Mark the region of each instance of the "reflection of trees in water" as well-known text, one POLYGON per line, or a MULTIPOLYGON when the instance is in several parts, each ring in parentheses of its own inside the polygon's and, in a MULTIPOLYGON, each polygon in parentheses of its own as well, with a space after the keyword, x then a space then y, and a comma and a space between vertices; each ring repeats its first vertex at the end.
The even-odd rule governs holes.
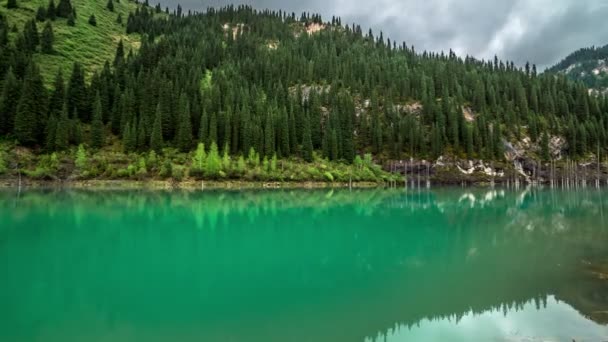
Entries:
MULTIPOLYGON (((0 243, 10 245, 11 238, 38 233, 41 246, 31 251, 42 262, 30 265, 34 270, 9 278, 13 287, 34 293, 36 284, 46 283, 53 291, 57 305, 79 305, 84 298, 104 311, 129 321, 148 314, 146 286, 158 294, 179 291, 199 296, 182 301, 171 298, 156 298, 158 306, 185 320, 194 313, 212 323, 231 319, 230 312, 241 312, 254 321, 264 315, 281 314, 285 303, 291 308, 286 317, 301 315, 303 327, 291 327, 292 321, 276 322, 285 339, 329 340, 336 330, 355 340, 400 325, 413 326, 423 319, 458 319, 469 312, 480 313, 490 310, 514 310, 533 300, 541 308, 549 295, 555 295, 595 320, 602 321, 602 316, 594 312, 608 309, 607 283, 587 271, 607 259, 607 229, 603 223, 603 192, 531 192, 439 190, 431 192, 412 192, 375 190, 293 191, 211 192, 25 192, 14 206, 14 196, 3 192, 0 201, 0 219, 11 223, 0 229, 0 243), (64 286, 67 280, 84 275, 93 279, 101 269, 110 283, 83 282, 78 290, 64 286), (119 289, 134 306, 122 310, 114 292, 105 289, 119 289), (68 268, 61 264, 67 260, 82 260, 68 268), (71 257, 56 257, 67 252, 71 257)), ((242 328, 252 334, 260 333, 254 325, 242 328)), ((23 253, 16 245, 10 252, 23 253)))

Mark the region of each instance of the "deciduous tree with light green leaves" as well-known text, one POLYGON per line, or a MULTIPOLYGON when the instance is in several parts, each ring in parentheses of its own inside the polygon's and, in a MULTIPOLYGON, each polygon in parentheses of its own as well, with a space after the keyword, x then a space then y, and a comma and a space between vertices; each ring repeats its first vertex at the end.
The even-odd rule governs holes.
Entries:
POLYGON ((85 170, 87 166, 88 160, 87 153, 85 148, 83 144, 80 144, 76 153, 75 164, 76 168, 81 172, 85 170))
POLYGON ((213 178, 218 177, 222 168, 222 162, 219 153, 217 144, 212 141, 209 153, 207 157, 206 168, 206 175, 213 178))

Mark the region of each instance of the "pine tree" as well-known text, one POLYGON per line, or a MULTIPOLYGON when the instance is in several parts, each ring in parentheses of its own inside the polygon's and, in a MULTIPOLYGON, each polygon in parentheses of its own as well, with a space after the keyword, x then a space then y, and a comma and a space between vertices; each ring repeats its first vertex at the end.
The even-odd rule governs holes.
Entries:
POLYGON ((192 127, 190 109, 190 105, 187 98, 185 94, 180 95, 179 103, 180 115, 178 124, 178 128, 176 138, 176 144, 178 148, 184 152, 190 151, 192 144, 192 127))
POLYGON ((97 23, 96 18, 94 14, 92 14, 89 18, 88 23, 93 26, 97 26, 97 23))
POLYGON ((52 54, 54 50, 53 48, 54 36, 52 24, 49 20, 45 25, 41 37, 41 49, 42 53, 48 54, 52 54))
POLYGON ((69 14, 67 18, 67 22, 68 26, 72 26, 71 27, 75 26, 75 18, 73 14, 69 14))
POLYGON ((64 106, 62 112, 61 110, 61 115, 58 121, 55 136, 55 150, 61 151, 67 149, 69 142, 69 131, 70 121, 69 121, 67 108, 68 107, 64 106))
POLYGON ((73 8, 70 0, 60 0, 56 8, 56 16, 64 18, 68 18, 71 14, 74 18, 73 13, 73 8))
POLYGON ((25 48, 30 52, 35 52, 37 47, 40 43, 40 38, 37 29, 36 20, 33 19, 29 21, 24 25, 23 37, 25 44, 25 48))
POLYGON ((13 9, 18 7, 17 2, 17 0, 7 0, 7 5, 5 6, 9 9, 13 9))
POLYGON ((79 115, 81 120, 88 123, 90 118, 89 113, 88 94, 85 81, 84 71, 79 63, 75 62, 73 66, 72 73, 68 84, 66 100, 68 105, 68 112, 72 114, 75 110, 79 115))
POLYGON ((541 137, 541 144, 540 142, 541 148, 541 156, 544 161, 548 161, 550 160, 549 141, 549 136, 547 132, 544 132, 541 137))
POLYGON ((118 44, 115 55, 114 64, 113 64, 115 67, 121 64, 124 60, 124 47, 123 40, 121 39, 118 44))
POLYGON ((2 92, 0 96, 0 136, 5 135, 13 131, 14 121, 21 90, 21 84, 14 75, 12 67, 7 72, 3 86, 2 92))
POLYGON ((45 112, 46 107, 45 100, 45 91, 38 67, 33 62, 28 66, 15 117, 14 128, 15 137, 22 145, 33 145, 39 142, 44 132, 45 112))
POLYGON ((313 148, 311 134, 310 121, 308 117, 304 119, 304 126, 302 146, 302 157, 305 161, 310 162, 312 162, 313 158, 313 148))
POLYGON ((157 105, 155 118, 151 135, 150 148, 155 151, 160 152, 163 147, 162 124, 162 115, 160 105, 157 105))
POLYGON ((54 151, 56 148, 56 135, 58 124, 57 120, 55 116, 56 115, 51 115, 48 120, 46 127, 46 133, 45 131, 46 137, 45 144, 47 152, 48 151, 54 151))
POLYGON ((46 20, 47 16, 47 12, 45 7, 41 6, 39 6, 36 13, 36 20, 39 22, 43 22, 46 20))
POLYGON ((48 113, 56 115, 56 117, 60 117, 64 106, 65 100, 65 86, 62 72, 60 67, 55 78, 53 89, 49 102, 48 113))
POLYGON ((95 97, 93 115, 93 119, 91 127, 91 146, 97 149, 103 147, 105 141, 104 130, 104 126, 102 120, 103 115, 102 111, 101 98, 98 92, 95 97))
POLYGON ((106 7, 109 11, 114 12, 114 4, 112 0, 108 0, 106 7))
POLYGON ((53 22, 56 18, 57 12, 54 0, 49 0, 49 1, 46 12, 48 19, 52 20, 53 22))

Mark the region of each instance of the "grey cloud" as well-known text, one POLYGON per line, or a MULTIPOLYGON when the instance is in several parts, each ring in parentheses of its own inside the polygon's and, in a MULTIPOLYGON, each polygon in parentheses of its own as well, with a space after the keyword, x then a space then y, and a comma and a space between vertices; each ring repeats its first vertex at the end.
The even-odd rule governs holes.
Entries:
POLYGON ((223 0, 161 0, 162 5, 172 7, 180 3, 184 9, 203 10, 208 7, 222 6, 231 3, 245 3, 261 9, 265 8, 280 9, 299 15, 302 11, 321 13, 326 20, 333 15, 340 16, 344 23, 358 23, 366 30, 370 26, 375 33, 383 32, 385 36, 399 42, 404 41, 418 50, 445 51, 452 49, 462 56, 467 55, 488 59, 496 55, 503 59, 512 60, 519 66, 530 60, 541 68, 552 65, 576 49, 587 46, 608 44, 608 26, 603 25, 608 14, 608 5, 605 0, 429 0, 313 0, 309 1, 291 0, 284 1, 276 0, 231 1, 223 0))

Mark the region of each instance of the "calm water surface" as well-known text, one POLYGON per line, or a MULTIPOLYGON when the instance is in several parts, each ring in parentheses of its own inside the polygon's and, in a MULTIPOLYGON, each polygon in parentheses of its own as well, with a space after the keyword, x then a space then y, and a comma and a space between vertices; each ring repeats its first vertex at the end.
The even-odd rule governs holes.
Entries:
POLYGON ((0 341, 404 341, 608 341, 608 191, 529 191, 444 189, 421 192, 400 190, 231 192, 53 191, 0 192, 0 341))

